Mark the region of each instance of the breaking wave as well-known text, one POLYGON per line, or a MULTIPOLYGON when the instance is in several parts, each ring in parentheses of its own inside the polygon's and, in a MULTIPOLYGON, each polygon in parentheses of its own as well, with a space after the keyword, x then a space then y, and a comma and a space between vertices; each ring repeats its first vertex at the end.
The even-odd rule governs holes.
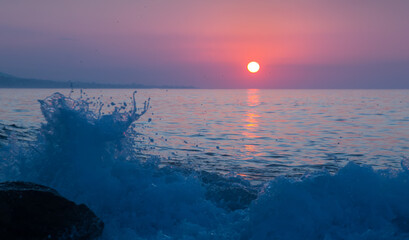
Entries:
POLYGON ((409 164, 404 160, 401 171, 385 170, 374 171, 370 166, 359 166, 351 162, 335 174, 320 172, 297 179, 280 177, 267 183, 261 187, 255 187, 239 176, 234 175, 224 176, 191 169, 160 164, 160 158, 154 156, 142 161, 137 156, 138 144, 134 141, 136 132, 130 125, 149 110, 149 101, 145 102, 143 108, 137 109, 134 96, 131 110, 127 111, 125 106, 117 106, 111 114, 101 114, 102 104, 97 105, 88 99, 75 99, 56 93, 40 102, 42 112, 46 121, 41 128, 35 143, 24 143, 10 140, 7 145, 0 148, 0 181, 27 180, 53 187, 64 196, 78 203, 85 203, 106 223, 102 239, 320 239, 409 239, 409 164))

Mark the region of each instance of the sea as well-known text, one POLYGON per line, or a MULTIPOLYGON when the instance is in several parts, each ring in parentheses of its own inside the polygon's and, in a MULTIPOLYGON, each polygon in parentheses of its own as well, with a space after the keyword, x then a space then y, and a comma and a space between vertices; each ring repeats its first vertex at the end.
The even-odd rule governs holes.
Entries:
POLYGON ((257 89, 24 89, 0 89, 0 181, 22 180, 35 182, 55 188, 62 196, 90 207, 106 224, 101 239, 322 239, 409 239, 409 102, 409 90, 279 90, 257 89))

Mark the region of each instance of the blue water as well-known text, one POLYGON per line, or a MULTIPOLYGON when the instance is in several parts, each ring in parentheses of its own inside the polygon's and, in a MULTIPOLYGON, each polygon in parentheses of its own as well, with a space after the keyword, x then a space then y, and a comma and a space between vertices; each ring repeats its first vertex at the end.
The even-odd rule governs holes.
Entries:
POLYGON ((84 94, 77 92, 51 95, 54 90, 3 90, 1 96, 0 180, 28 180, 54 187, 63 195, 77 202, 86 203, 106 224, 102 239, 409 239, 409 161, 404 157, 408 152, 409 91, 296 91, 248 90, 144 90, 137 94, 134 105, 132 90, 91 90, 84 94), (144 101, 151 97, 150 106, 144 101), (39 104, 35 99, 43 99, 39 104))

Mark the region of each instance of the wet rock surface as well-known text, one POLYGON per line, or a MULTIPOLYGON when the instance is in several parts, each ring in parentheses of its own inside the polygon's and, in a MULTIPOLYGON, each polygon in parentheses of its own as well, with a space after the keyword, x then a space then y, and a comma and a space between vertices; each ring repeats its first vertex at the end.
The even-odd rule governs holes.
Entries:
POLYGON ((28 182, 4 182, 0 184, 0 233, 1 239, 80 239, 94 239, 100 236, 103 230, 104 224, 86 205, 82 204, 77 205, 61 196, 53 189, 48 187, 28 182))

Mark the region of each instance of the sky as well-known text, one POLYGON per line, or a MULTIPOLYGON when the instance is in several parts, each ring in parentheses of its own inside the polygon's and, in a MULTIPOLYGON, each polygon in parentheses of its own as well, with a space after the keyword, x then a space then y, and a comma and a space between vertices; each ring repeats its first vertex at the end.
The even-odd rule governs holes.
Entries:
POLYGON ((271 0, 210 0, 206 1, 190 0, 66 0, 0 0, 0 71, 17 76, 62 81, 81 81, 105 83, 131 83, 152 85, 191 86, 201 88, 409 88, 409 0, 271 0), (249 61, 258 61, 261 67, 259 73, 249 73, 245 67, 249 61))

